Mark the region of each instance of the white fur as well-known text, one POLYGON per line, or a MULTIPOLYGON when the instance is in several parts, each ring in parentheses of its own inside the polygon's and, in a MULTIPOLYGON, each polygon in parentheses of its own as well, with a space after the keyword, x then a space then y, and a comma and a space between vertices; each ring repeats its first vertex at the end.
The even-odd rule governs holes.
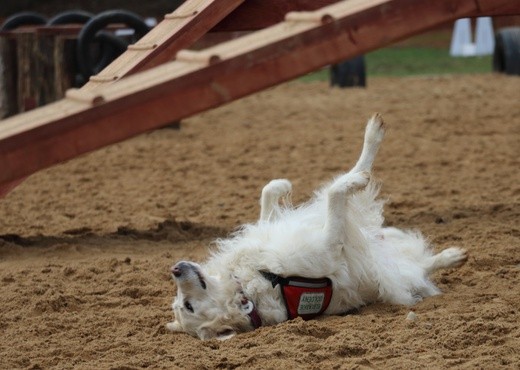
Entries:
POLYGON ((292 189, 291 183, 284 179, 272 180, 262 191, 260 220, 254 224, 246 224, 229 238, 215 241, 218 247, 203 266, 190 262, 180 262, 171 268, 177 285, 177 295, 172 305, 176 320, 166 325, 169 330, 186 332, 204 339, 216 338, 226 339, 238 332, 253 330, 247 312, 252 303, 257 307, 263 325, 272 325, 287 320, 287 315, 279 287, 274 288, 258 271, 265 270, 283 276, 300 276, 314 278, 329 277, 333 284, 333 296, 325 314, 340 314, 378 300, 394 304, 412 305, 425 297, 440 293, 427 276, 437 269, 458 266, 466 260, 466 252, 458 248, 449 248, 434 256, 429 244, 419 232, 407 231, 383 226, 383 201, 376 199, 379 188, 370 178, 370 172, 385 131, 385 125, 380 115, 376 114, 368 122, 361 156, 352 170, 336 178, 318 191, 310 201, 295 208, 291 206, 289 196, 292 189))

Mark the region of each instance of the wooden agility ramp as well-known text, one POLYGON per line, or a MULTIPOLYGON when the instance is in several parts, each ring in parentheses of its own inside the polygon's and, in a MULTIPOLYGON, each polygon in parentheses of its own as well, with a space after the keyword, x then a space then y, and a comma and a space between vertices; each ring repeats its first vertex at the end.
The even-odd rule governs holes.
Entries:
POLYGON ((222 32, 258 30, 282 21, 286 13, 296 10, 304 11, 315 10, 340 0, 296 0, 290 1, 268 0, 207 0, 191 0, 185 2, 173 12, 165 15, 164 20, 155 27, 135 44, 129 46, 128 50, 108 66, 98 76, 92 76, 90 80, 82 89, 93 90, 105 84, 114 82, 130 74, 146 70, 175 59, 177 52, 191 46, 210 31, 222 32))
POLYGON ((293 11, 286 14, 282 22, 240 38, 199 51, 178 50, 187 46, 239 6, 244 0, 189 0, 158 26, 169 23, 168 37, 157 31, 146 36, 81 89, 70 90, 62 100, 0 122, 0 189, 44 168, 70 159, 87 152, 115 143, 186 117, 227 103, 247 95, 305 74, 321 67, 354 57, 462 17, 520 14, 520 0, 347 0, 339 2, 323 1, 318 3, 334 3, 313 11, 293 11), (167 59, 174 52, 177 59, 122 79, 124 75, 153 66, 167 59), (218 4, 223 7, 218 15, 207 10, 218 4), (195 32, 195 19, 206 24, 195 32))

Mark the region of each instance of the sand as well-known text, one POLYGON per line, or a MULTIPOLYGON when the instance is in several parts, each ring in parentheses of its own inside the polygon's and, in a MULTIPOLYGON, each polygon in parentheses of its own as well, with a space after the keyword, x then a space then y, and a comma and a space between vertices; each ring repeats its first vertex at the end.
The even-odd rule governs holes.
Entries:
POLYGON ((182 121, 181 130, 163 129, 118 144, 35 174, 0 201, 0 369, 176 369, 248 368, 259 369, 447 368, 520 369, 520 78, 489 74, 474 76, 371 78, 367 89, 331 90, 326 83, 292 82, 182 121), (272 178, 286 177, 293 181, 295 202, 305 201, 317 186, 354 163, 360 150, 365 120, 376 110, 383 114, 390 128, 375 166, 375 176, 383 183, 382 196, 388 199, 385 216, 388 225, 421 230, 439 250, 452 245, 468 248, 470 259, 462 268, 435 273, 433 279, 445 294, 429 298, 413 307, 416 320, 406 320, 410 307, 376 304, 362 308, 358 314, 305 321, 298 319, 237 336, 227 341, 201 341, 184 334, 171 334, 163 326, 174 317, 170 308, 175 289, 168 270, 177 259, 205 260, 213 238, 224 236, 242 223, 255 221, 259 212, 258 197, 262 186, 272 178))

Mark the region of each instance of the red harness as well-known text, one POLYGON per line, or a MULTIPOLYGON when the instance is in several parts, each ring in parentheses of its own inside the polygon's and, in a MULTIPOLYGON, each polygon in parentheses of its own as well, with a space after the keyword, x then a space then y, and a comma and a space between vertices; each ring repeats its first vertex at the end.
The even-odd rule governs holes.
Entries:
POLYGON ((282 294, 289 319, 293 319, 301 316, 304 320, 308 320, 320 315, 327 309, 332 297, 332 281, 328 278, 308 278, 291 276, 286 278, 280 276, 266 271, 259 271, 263 276, 272 283, 273 288, 280 284, 282 294))

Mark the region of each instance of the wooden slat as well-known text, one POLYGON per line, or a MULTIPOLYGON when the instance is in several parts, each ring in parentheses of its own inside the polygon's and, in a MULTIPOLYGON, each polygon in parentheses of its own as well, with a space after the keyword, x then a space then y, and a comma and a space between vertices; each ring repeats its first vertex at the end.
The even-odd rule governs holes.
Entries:
POLYGON ((323 8, 320 12, 333 15, 334 20, 323 24, 314 22, 285 22, 226 43, 204 50, 205 55, 217 55, 221 61, 209 64, 175 61, 121 80, 96 91, 103 100, 94 106, 89 99, 66 99, 6 120, 0 123, 0 186, 41 169, 95 149, 123 140, 174 121, 223 104, 268 87, 304 74, 323 66, 356 56, 469 14, 485 15, 507 4, 509 0, 480 0, 478 4, 488 6, 483 12, 474 0, 349 0, 323 8))
POLYGON ((117 58, 98 75, 93 77, 82 89, 88 90, 96 89, 101 85, 114 82, 127 75, 159 65, 173 59, 176 53, 180 50, 190 46, 241 4, 245 0, 187 0, 172 13, 165 16, 164 20, 144 36, 135 44, 130 46, 127 51, 117 58))

